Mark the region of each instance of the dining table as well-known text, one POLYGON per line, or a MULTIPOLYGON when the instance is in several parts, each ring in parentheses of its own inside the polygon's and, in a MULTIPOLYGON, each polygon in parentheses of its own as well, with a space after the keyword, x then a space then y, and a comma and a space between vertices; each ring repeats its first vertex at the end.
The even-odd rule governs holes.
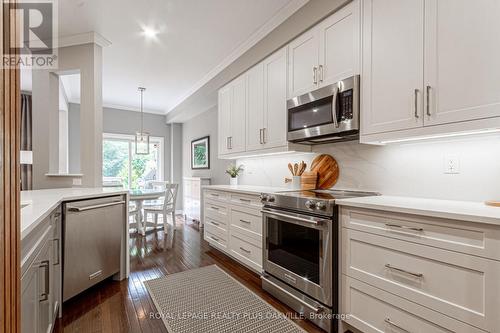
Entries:
MULTIPOLYGON (((130 189, 129 192, 129 200, 135 202, 137 206, 138 214, 138 220, 142 225, 143 219, 143 212, 142 214, 143 202, 146 200, 155 200, 165 195, 165 190, 157 189, 130 189)), ((144 230, 141 230, 141 233, 144 233, 144 230)))

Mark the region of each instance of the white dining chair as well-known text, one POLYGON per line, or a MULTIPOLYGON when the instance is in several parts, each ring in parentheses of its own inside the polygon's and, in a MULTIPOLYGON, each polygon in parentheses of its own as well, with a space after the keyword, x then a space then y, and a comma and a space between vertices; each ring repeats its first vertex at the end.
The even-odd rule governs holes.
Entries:
POLYGON ((133 201, 129 201, 129 212, 128 210, 129 218, 129 230, 132 229, 136 229, 137 232, 139 232, 140 226, 141 225, 139 221, 139 210, 136 203, 133 201), (133 222, 131 224, 130 221, 131 216, 133 218, 133 222))
POLYGON ((167 233, 167 226, 168 222, 167 216, 171 214, 172 220, 173 230, 175 231, 176 226, 175 213, 176 203, 178 191, 178 184, 165 184, 165 193, 163 203, 159 205, 144 205, 143 208, 144 213, 143 230, 146 230, 147 226, 152 226, 157 229, 158 225, 158 216, 162 214, 164 226, 164 232, 167 233), (149 222, 148 219, 149 214, 153 215, 153 222, 149 222))
MULTIPOLYGON (((166 187, 169 183, 168 181, 161 181, 153 180, 151 181, 147 181, 145 187, 147 189, 152 189, 156 190, 165 191, 166 187)), ((143 202, 143 206, 155 206, 162 205, 163 203, 163 198, 158 198, 160 199, 150 200, 146 200, 143 202)))

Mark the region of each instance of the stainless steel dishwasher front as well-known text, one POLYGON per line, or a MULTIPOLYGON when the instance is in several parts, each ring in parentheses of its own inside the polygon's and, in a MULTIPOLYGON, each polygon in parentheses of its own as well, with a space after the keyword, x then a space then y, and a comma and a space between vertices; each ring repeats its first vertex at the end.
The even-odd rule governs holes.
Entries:
POLYGON ((124 225, 126 202, 122 196, 111 196, 103 198, 64 203, 64 241, 63 290, 63 301, 67 300, 99 282, 120 271, 120 263, 121 241, 124 225))

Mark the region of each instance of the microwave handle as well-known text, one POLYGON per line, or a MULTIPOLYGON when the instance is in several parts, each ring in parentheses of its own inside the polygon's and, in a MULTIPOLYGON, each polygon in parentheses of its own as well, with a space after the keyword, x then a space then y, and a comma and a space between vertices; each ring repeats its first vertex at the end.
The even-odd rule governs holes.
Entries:
POLYGON ((336 88, 335 86, 332 98, 332 114, 335 128, 339 128, 339 122, 338 124, 337 114, 336 103, 339 90, 337 86, 336 88))

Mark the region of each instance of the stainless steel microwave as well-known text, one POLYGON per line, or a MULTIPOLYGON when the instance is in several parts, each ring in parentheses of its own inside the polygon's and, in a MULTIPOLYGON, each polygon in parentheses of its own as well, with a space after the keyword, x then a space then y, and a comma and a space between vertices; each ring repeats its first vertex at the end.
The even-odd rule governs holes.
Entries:
POLYGON ((340 141, 355 140, 359 138, 359 80, 359 76, 354 76, 303 95, 287 100, 288 118, 287 126, 288 126, 287 138, 289 142, 303 143, 308 144, 319 144, 340 141))

